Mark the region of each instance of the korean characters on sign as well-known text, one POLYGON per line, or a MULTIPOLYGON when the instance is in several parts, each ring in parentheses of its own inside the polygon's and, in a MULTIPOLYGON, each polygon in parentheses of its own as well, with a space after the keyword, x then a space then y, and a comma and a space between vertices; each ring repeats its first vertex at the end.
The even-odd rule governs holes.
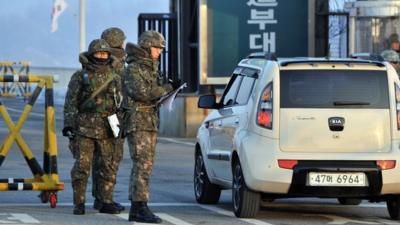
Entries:
POLYGON ((252 50, 258 50, 262 49, 262 51, 267 52, 276 52, 276 32, 267 32, 266 25, 273 24, 277 24, 277 21, 275 17, 275 10, 278 4, 276 0, 249 0, 247 3, 250 9, 250 19, 247 20, 247 24, 252 25, 257 25, 259 32, 257 33, 249 33, 249 48, 252 50))

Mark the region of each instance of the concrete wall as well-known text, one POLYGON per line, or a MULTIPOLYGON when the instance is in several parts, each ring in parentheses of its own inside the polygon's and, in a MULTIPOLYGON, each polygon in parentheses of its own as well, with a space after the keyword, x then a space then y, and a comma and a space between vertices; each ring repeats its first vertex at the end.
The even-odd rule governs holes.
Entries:
POLYGON ((159 130, 161 135, 166 136, 181 137, 192 138, 196 136, 197 130, 208 113, 208 110, 198 108, 197 105, 198 100, 198 96, 178 96, 175 101, 174 108, 172 112, 168 112, 165 108, 161 108, 160 115, 160 126, 159 130))

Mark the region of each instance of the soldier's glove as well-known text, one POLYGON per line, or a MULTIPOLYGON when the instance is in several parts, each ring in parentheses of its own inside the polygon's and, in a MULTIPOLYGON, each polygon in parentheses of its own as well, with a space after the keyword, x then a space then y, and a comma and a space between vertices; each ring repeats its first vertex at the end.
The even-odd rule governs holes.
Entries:
POLYGON ((68 137, 71 141, 75 136, 75 134, 73 132, 73 128, 71 127, 64 127, 62 131, 63 136, 66 137, 68 137))
POLYGON ((179 79, 175 79, 177 80, 170 80, 170 83, 173 89, 175 90, 179 88, 182 84, 182 81, 179 79))

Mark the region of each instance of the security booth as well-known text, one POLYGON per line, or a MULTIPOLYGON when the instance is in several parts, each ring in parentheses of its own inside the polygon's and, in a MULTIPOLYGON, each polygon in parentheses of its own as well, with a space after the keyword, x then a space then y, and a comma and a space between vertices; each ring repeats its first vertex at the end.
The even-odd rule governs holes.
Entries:
POLYGON ((377 54, 381 53, 384 50, 390 48, 390 42, 392 38, 398 36, 400 29, 400 0, 370 0, 366 1, 359 0, 354 2, 349 2, 345 4, 345 11, 349 12, 350 19, 349 20, 349 53, 366 52, 377 54))
POLYGON ((235 0, 170 0, 170 13, 162 15, 142 14, 139 18, 139 34, 145 30, 152 29, 163 33, 168 44, 161 59, 161 70, 170 77, 176 77, 187 83, 187 87, 176 101, 174 113, 164 113, 162 109, 160 115, 160 134, 165 135, 187 137, 194 137, 201 122, 207 113, 204 109, 197 109, 198 96, 210 92, 221 92, 238 62, 253 52, 274 52, 280 57, 327 56, 329 50, 328 45, 328 26, 329 0, 298 0, 294 1, 280 0, 247 0, 243 1, 235 0), (174 65, 163 67, 164 63, 174 65))

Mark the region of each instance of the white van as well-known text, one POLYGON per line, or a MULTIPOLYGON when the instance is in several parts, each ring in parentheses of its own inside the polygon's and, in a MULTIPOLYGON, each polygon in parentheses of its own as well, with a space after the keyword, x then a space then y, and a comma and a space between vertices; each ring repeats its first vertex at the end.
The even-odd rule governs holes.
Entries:
POLYGON ((198 131, 195 153, 194 187, 196 200, 200 203, 212 204, 217 203, 222 189, 232 189, 233 210, 237 217, 255 217, 259 209, 260 201, 288 197, 308 197, 337 198, 339 203, 357 205, 364 199, 374 202, 386 201, 388 210, 392 219, 400 219, 400 169, 397 162, 400 157, 400 81, 393 67, 385 62, 351 59, 309 58, 278 59, 270 54, 256 53, 241 61, 234 70, 219 103, 214 95, 200 96, 198 107, 214 109, 206 118, 198 131))

